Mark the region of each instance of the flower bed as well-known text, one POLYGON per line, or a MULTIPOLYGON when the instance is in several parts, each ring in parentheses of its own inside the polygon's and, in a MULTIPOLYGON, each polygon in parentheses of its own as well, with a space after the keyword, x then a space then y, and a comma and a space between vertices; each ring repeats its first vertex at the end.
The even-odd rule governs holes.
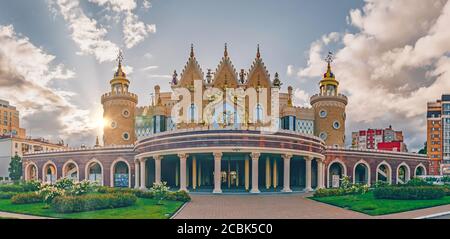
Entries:
POLYGON ((92 194, 77 196, 59 196, 53 199, 51 203, 51 208, 55 211, 59 213, 69 213, 91 211, 103 209, 110 209, 130 206, 135 204, 137 199, 135 195, 128 193, 111 193, 107 194, 92 194))
POLYGON ((11 199, 11 203, 14 204, 27 204, 38 203, 43 201, 43 198, 39 193, 35 192, 30 192, 26 193, 21 193, 14 195, 11 199))
POLYGON ((390 186, 388 187, 382 187, 374 189, 374 198, 379 199, 386 199, 407 200, 423 200, 438 199, 443 198, 446 194, 444 187, 436 186, 390 186))
POLYGON ((0 192, 0 199, 10 199, 15 195, 18 193, 14 192, 0 192))

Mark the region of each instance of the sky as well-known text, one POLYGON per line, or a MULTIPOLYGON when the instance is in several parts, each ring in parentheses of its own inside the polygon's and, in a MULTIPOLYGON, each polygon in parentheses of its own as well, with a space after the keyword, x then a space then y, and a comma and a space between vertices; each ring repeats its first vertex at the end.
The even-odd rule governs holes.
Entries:
POLYGON ((208 68, 215 69, 222 56, 225 42, 236 69, 249 69, 256 54, 256 45, 260 44, 262 57, 271 75, 279 72, 284 92, 289 84, 295 88, 295 103, 308 107, 310 96, 317 93, 319 81, 327 66, 323 60, 330 50, 335 54, 333 69, 340 84, 340 90, 349 97, 347 112, 347 144, 351 143, 351 132, 358 129, 392 127, 403 132, 410 151, 417 151, 426 140, 426 102, 438 99, 444 93, 450 93, 450 31, 446 25, 450 20, 450 4, 445 0, 367 0, 363 1, 349 0, 334 1, 330 0, 248 0, 244 1, 184 0, 0 0, 0 98, 8 100, 20 110, 23 124, 29 135, 57 140, 62 139, 72 146, 93 145, 97 135, 101 137, 102 108, 99 97, 109 90, 109 82, 117 65, 116 60, 119 49, 123 50, 125 70, 131 82, 130 91, 139 94, 139 106, 148 105, 155 85, 160 85, 163 91, 169 90, 169 83, 173 70, 181 72, 189 56, 190 45, 194 44, 196 57, 205 73, 208 68))

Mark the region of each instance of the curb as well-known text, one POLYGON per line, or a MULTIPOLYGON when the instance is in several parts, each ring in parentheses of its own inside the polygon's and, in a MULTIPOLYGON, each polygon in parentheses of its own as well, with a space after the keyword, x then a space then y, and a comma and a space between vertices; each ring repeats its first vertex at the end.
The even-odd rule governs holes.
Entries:
POLYGON ((430 219, 436 217, 444 216, 446 215, 450 215, 450 211, 446 211, 448 212, 443 212, 429 215, 425 216, 417 217, 412 219, 430 219))
POLYGON ((168 219, 173 219, 187 206, 190 202, 191 201, 184 203, 170 218, 168 219))

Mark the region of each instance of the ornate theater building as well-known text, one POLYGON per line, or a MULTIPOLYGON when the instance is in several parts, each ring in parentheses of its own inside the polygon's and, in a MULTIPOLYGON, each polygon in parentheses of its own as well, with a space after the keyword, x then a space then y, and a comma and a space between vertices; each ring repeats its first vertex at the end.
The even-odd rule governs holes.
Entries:
POLYGON ((347 97, 339 92, 339 84, 332 71, 330 58, 326 72, 320 82, 319 93, 310 98, 311 108, 293 106, 292 87, 288 87, 288 92, 280 92, 282 84, 277 73, 272 78, 266 69, 258 47, 257 54, 250 69, 237 71, 232 63, 225 45, 224 54, 216 70, 204 73, 197 61, 192 46, 189 58, 179 77, 176 70, 170 83, 173 92, 161 92, 159 86, 155 86, 152 104, 138 108, 138 97, 129 91, 130 82, 122 68, 121 59, 111 84, 111 91, 101 96, 106 124, 104 130, 103 147, 97 143, 96 147, 34 153, 24 156, 24 179, 29 180, 35 179, 52 182, 65 176, 77 180, 91 180, 107 186, 118 187, 150 188, 154 182, 165 181, 173 189, 218 193, 234 191, 254 193, 271 192, 309 191, 318 188, 339 186, 341 177, 348 176, 355 183, 372 184, 380 180, 394 184, 406 182, 414 176, 427 174, 428 165, 427 156, 412 153, 350 149, 345 148, 345 129, 347 97), (241 98, 236 92, 245 92, 241 98))

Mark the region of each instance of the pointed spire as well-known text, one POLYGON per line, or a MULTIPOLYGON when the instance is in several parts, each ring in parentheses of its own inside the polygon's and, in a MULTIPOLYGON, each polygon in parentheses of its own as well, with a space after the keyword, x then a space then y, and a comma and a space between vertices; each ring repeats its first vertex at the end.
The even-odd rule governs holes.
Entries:
POLYGON ((228 54, 227 43, 225 43, 224 56, 224 57, 228 57, 228 54))
POLYGON ((194 58, 195 54, 194 56, 194 46, 195 45, 191 44, 191 48, 190 57, 193 58, 194 58))
POLYGON ((94 147, 100 147, 99 141, 99 137, 97 135, 96 139, 96 143, 94 147))
POLYGON ((126 76, 126 75, 123 71, 122 67, 122 63, 124 58, 122 50, 119 50, 118 56, 117 56, 116 60, 118 63, 118 67, 116 72, 114 76, 115 77, 121 77, 125 78, 126 76))
POLYGON ((293 106, 292 95, 293 88, 294 87, 290 86, 288 88, 288 106, 291 107, 293 106))
POLYGON ((256 58, 259 59, 260 59, 261 56, 260 51, 260 46, 258 43, 257 48, 257 53, 256 58))
POLYGON ((324 75, 324 77, 334 77, 334 73, 333 75, 331 68, 331 64, 334 60, 334 57, 332 52, 329 52, 326 58, 325 59, 326 63, 327 61, 327 71, 324 75))

